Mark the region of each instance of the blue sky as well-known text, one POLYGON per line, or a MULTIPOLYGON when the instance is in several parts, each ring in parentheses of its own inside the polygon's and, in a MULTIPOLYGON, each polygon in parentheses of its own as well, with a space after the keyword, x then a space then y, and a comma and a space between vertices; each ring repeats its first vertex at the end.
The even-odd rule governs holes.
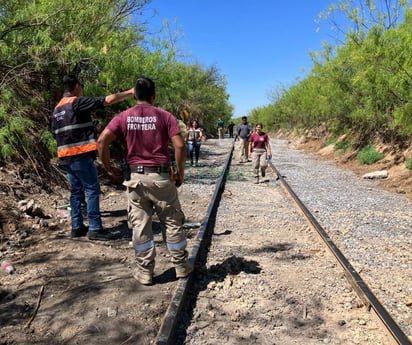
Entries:
POLYGON ((174 29, 183 34, 178 43, 179 50, 191 56, 191 61, 195 61, 206 67, 213 65, 226 77, 230 103, 234 106, 234 118, 245 115, 255 107, 264 106, 270 103, 269 95, 278 85, 290 86, 298 78, 303 79, 313 66, 310 57, 310 51, 321 51, 323 40, 332 42, 336 34, 331 28, 331 24, 326 21, 316 23, 319 13, 326 10, 333 0, 257 0, 253 1, 239 0, 154 0, 146 9, 146 15, 156 9, 157 13, 149 22, 152 31, 160 27, 163 20, 167 19, 174 29))

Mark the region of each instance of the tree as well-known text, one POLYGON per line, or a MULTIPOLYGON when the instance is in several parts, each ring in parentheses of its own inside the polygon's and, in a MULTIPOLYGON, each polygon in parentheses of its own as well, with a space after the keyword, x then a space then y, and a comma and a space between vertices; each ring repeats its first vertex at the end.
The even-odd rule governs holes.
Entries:
MULTIPOLYGON (((330 6, 327 18, 334 18, 330 15, 339 11, 353 24, 351 29, 346 32, 344 43, 334 47, 325 43, 323 53, 312 54, 314 67, 305 79, 278 93, 273 105, 275 116, 272 123, 277 126, 313 128, 325 122, 335 134, 350 130, 360 133, 367 140, 377 132, 390 134, 383 137, 398 137, 408 135, 412 132, 411 101, 412 66, 411 53, 412 11, 408 1, 370 1, 362 0, 356 1, 346 0, 330 6), (400 23, 400 13, 404 14, 404 22, 400 23)), ((260 117, 266 109, 257 109, 260 117)))
MULTIPOLYGON (((146 0, 121 1, 107 0, 75 0, 68 2, 60 2, 49 0, 26 1, 5 0, 0 6, 0 100, 2 105, 0 109, 0 144, 3 148, 1 158, 26 157, 31 148, 38 146, 40 133, 39 128, 44 128, 49 121, 49 116, 56 101, 61 95, 61 79, 64 74, 75 73, 80 75, 92 90, 102 89, 106 92, 117 90, 121 82, 107 84, 110 79, 106 76, 104 84, 99 78, 105 65, 105 60, 111 58, 111 52, 107 55, 107 48, 112 43, 122 51, 135 47, 141 38, 140 32, 136 27, 126 26, 128 16, 141 10, 150 1, 146 0)), ((130 74, 118 75, 117 80, 130 84, 130 74)))

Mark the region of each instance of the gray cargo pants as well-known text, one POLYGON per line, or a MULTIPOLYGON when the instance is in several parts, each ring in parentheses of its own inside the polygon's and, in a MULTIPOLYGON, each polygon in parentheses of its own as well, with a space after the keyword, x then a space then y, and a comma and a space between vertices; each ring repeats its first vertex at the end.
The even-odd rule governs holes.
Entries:
POLYGON ((242 139, 244 138, 239 137, 239 150, 240 154, 239 157, 240 162, 248 162, 248 151, 249 143, 247 139, 242 139))
POLYGON ((133 245, 135 250, 138 269, 143 273, 149 274, 153 274, 156 256, 152 228, 152 221, 153 207, 157 214, 161 223, 166 227, 166 241, 167 247, 171 255, 171 260, 175 267, 182 265, 186 262, 187 255, 186 248, 186 237, 182 227, 184 220, 184 214, 181 209, 176 186, 170 180, 169 173, 152 173, 144 174, 132 173, 130 180, 123 183, 127 187, 128 211, 128 220, 132 227, 133 231, 133 245))
POLYGON ((258 177, 259 175, 259 169, 263 172, 267 169, 268 165, 267 158, 267 154, 265 149, 258 149, 254 148, 252 154, 252 163, 254 170, 254 177, 258 177))

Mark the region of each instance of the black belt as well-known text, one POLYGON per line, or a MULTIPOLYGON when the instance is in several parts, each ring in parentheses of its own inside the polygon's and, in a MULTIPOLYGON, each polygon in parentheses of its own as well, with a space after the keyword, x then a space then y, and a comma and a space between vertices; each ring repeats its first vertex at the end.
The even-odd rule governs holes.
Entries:
POLYGON ((145 166, 135 165, 131 165, 130 168, 131 173, 147 174, 148 173, 168 173, 170 172, 170 168, 169 167, 155 166, 145 166))

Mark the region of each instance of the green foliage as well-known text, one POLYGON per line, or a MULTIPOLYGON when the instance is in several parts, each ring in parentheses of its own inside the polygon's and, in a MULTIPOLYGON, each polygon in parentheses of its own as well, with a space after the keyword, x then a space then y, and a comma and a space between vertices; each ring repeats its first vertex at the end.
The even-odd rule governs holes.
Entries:
MULTIPOLYGON (((157 89, 157 105, 177 114, 182 107, 188 108, 192 116, 201 120, 208 131, 213 133, 218 116, 229 123, 233 109, 228 100, 225 77, 214 67, 204 68, 200 65, 179 61, 174 34, 167 32, 166 39, 156 38, 151 42, 152 34, 146 34, 145 26, 138 22, 150 0, 75 0, 68 2, 45 0, 32 1, 6 0, 0 6, 0 141, 2 159, 24 158, 37 153, 30 151, 37 145, 30 140, 38 140, 55 155, 55 145, 49 131, 53 108, 62 95, 61 81, 64 74, 76 73, 85 85, 85 94, 93 96, 106 95, 131 88, 138 77, 144 75, 154 79, 157 89), (28 132, 31 127, 37 128, 35 133, 28 132)), ((130 99, 105 109, 101 123, 106 123, 114 114, 134 104, 135 100, 130 99)))
POLYGON ((412 133, 412 61, 412 12, 411 1, 406 0, 396 1, 387 6, 377 6, 375 1, 360 0, 356 1, 343 0, 337 5, 331 5, 328 11, 320 15, 330 19, 335 14, 345 17, 353 26, 346 34, 341 45, 335 47, 325 44, 322 52, 312 53, 313 67, 304 80, 297 80, 295 84, 275 90, 272 104, 264 108, 253 109, 250 113, 259 117, 270 107, 273 119, 266 120, 277 128, 313 128, 324 122, 335 136, 351 130, 372 135, 377 132, 394 131, 401 136, 406 136, 412 133), (400 22, 402 13, 404 21, 400 22))
MULTIPOLYGON (((178 38, 169 23, 165 23, 163 37, 152 37, 145 32, 145 26, 138 22, 149 0, 75 0, 68 2, 45 0, 32 1, 6 0, 0 4, 0 159, 25 158, 34 146, 30 139, 39 140, 55 155, 52 136, 45 134, 50 126, 50 116, 61 95, 61 79, 64 74, 77 73, 84 83, 86 95, 105 95, 130 88, 138 77, 145 75, 153 78, 157 87, 157 105, 177 115, 182 108, 187 109, 191 117, 199 120, 208 133, 215 134, 217 118, 221 117, 226 124, 230 122, 233 108, 229 101, 225 76, 214 66, 205 67, 188 59, 178 48, 178 38), (30 135, 32 127, 42 136, 30 135)), ((302 81, 298 79, 292 85, 280 86, 273 92, 271 104, 254 109, 247 115, 252 123, 263 122, 265 130, 312 128, 324 123, 335 136, 349 130, 370 134, 387 130, 405 136, 412 134, 412 59, 412 9, 408 0, 397 0, 387 7, 377 7, 375 1, 357 0, 340 0, 338 5, 332 5, 324 15, 330 18, 337 11, 353 24, 337 47, 325 44, 322 52, 312 53, 313 68, 302 81), (401 12, 404 20, 398 25, 401 12)), ((127 100, 106 109, 104 123, 119 111, 133 104, 134 100, 127 100)), ((340 143, 343 153, 351 146, 340 143)))
POLYGON ((405 164, 407 168, 407 169, 412 170, 412 157, 411 157, 407 159, 405 163, 405 164))
POLYGON ((50 131, 43 131, 41 134, 40 138, 40 142, 47 148, 53 158, 57 156, 57 143, 52 134, 50 131))
MULTIPOLYGON (((0 102, 0 135, 1 155, 3 159, 25 158, 36 153, 31 151, 35 146, 31 140, 38 140, 36 134, 29 130, 35 126, 38 133, 48 129, 53 107, 61 96, 61 77, 67 73, 77 73, 85 81, 90 80, 93 85, 103 85, 98 77, 104 66, 101 62, 105 42, 114 38, 121 42, 126 42, 115 34, 125 31, 122 26, 125 21, 125 15, 140 7, 147 0, 122 1, 76 0, 69 3, 46 0, 28 1, 4 1, 0 6, 1 13, 0 20, 0 102)), ((117 91, 119 84, 108 86, 110 87, 100 92, 117 91)), ((127 89, 133 81, 130 76, 127 89)), ((128 80, 119 75, 118 80, 128 80)), ((127 43, 128 47, 132 46, 130 39, 127 43)), ((137 42, 136 34, 133 44, 137 42)), ((122 51, 127 50, 123 44, 122 51)), ((127 70, 127 75, 132 75, 127 70)))
POLYGON ((328 138, 326 142, 326 146, 333 145, 337 142, 337 139, 333 137, 329 137, 331 138, 328 138))
POLYGON ((4 91, 1 95, 0 112, 0 160, 11 160, 17 157, 20 157, 22 152, 30 151, 32 143, 30 136, 28 134, 33 127, 33 123, 29 118, 25 116, 24 109, 21 104, 14 91, 10 88, 4 87, 4 91))
POLYGON ((349 142, 345 140, 341 140, 343 141, 339 141, 334 145, 334 149, 337 150, 338 150, 342 153, 340 154, 345 154, 347 152, 352 148, 352 144, 349 142))
POLYGON ((371 145, 367 145, 360 150, 357 155, 357 159, 359 163, 359 164, 364 165, 364 164, 369 165, 374 163, 378 161, 384 157, 384 154, 377 152, 373 146, 371 145))
POLYGON ((201 124, 207 133, 216 134, 216 124, 220 116, 227 125, 230 121, 231 115, 233 111, 233 107, 229 105, 225 78, 219 72, 216 67, 203 68, 197 64, 190 64, 176 63, 168 66, 168 73, 158 77, 158 105, 177 115, 181 108, 187 109, 190 114, 190 119, 197 119, 201 124))
POLYGON ((0 115, 1 120, 0 121, 0 145, 1 149, 0 154, 0 160, 11 160, 16 157, 20 156, 21 150, 26 152, 30 150, 32 143, 30 136, 26 134, 28 134, 28 130, 33 127, 33 123, 28 119, 17 114, 15 115, 5 117, 3 112, 3 116, 0 115))
MULTIPOLYGON (((268 132, 275 129, 278 127, 274 121, 278 121, 278 119, 275 112, 276 111, 275 107, 271 106, 266 106, 268 107, 262 107, 253 109, 249 115, 248 120, 249 122, 254 124, 258 123, 262 123, 264 132, 268 132)), ((239 123, 241 122, 239 119, 239 123)))

